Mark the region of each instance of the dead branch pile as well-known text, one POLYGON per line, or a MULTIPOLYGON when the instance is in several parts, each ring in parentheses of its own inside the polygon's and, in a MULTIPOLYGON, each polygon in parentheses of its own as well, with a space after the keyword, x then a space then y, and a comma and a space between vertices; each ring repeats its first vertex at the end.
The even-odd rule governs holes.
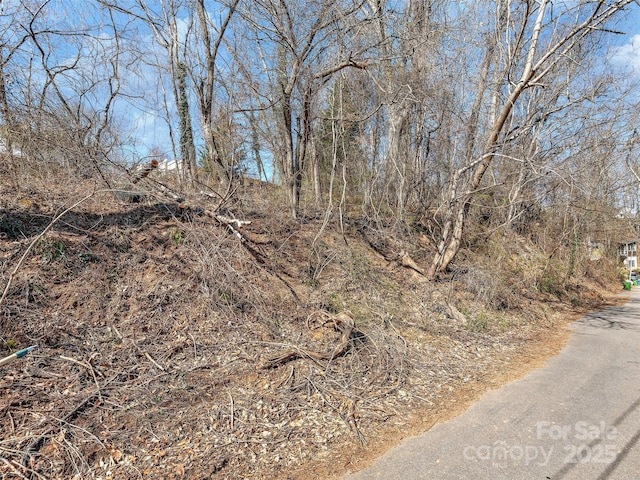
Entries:
MULTIPOLYGON (((95 197, 51 224, 62 204, 36 200, 42 206, 36 213, 15 208, 13 191, 7 198, 7 223, 20 232, 0 239, 1 276, 8 293, 0 307, 0 335, 4 345, 39 345, 38 349, 0 372, 0 477, 12 479, 248 478, 296 478, 296 469, 327 458, 335 468, 337 455, 380 438, 388 430, 405 430, 414 409, 449 404, 456 388, 478 382, 521 344, 506 334, 474 331, 437 313, 430 284, 400 268, 390 272, 354 231, 346 248, 340 232, 327 232, 316 240, 319 225, 288 221, 238 208, 237 215, 207 199, 163 202, 120 205, 108 211, 95 197), (315 241, 319 265, 309 265, 311 246, 315 241), (21 268, 12 273, 31 244, 21 268)), ((524 329, 518 328, 518 338, 525 338, 524 329)))
POLYGON ((320 310, 309 315, 306 322, 309 332, 313 329, 310 324, 319 317, 323 320, 319 327, 326 327, 329 323, 336 331, 340 332, 340 337, 336 346, 330 352, 319 352, 300 347, 296 347, 288 349, 269 359, 263 364, 262 368, 272 368, 283 364, 298 358, 308 358, 316 360, 326 360, 331 361, 340 356, 346 354, 349 349, 355 333, 363 342, 364 336, 362 333, 355 330, 355 322, 349 313, 345 312, 335 315, 320 310))

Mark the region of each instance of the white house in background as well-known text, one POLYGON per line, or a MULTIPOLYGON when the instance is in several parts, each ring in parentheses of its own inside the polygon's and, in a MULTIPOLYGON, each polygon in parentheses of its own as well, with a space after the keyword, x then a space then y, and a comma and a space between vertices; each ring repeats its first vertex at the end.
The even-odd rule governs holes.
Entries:
POLYGON ((628 207, 624 207, 620 209, 616 215, 616 218, 621 219, 629 219, 634 218, 636 217, 638 212, 636 212, 632 209, 628 207))
POLYGON ((157 170, 166 173, 178 173, 180 169, 178 162, 179 161, 175 159, 171 160, 167 159, 163 159, 158 162, 157 170))
MULTIPOLYGON (((180 169, 179 164, 177 160, 162 159, 157 161, 157 166, 153 169, 160 172, 165 173, 178 173, 180 169)), ((142 172, 149 168, 151 162, 145 162, 137 165, 134 169, 135 172, 142 172)))
POLYGON ((623 261, 625 267, 631 270, 638 268, 638 243, 640 243, 640 240, 636 239, 632 240, 628 240, 621 243, 619 249, 619 254, 623 261))
MULTIPOLYGON (((0 138, 0 154, 5 154, 9 153, 8 147, 7 146, 6 141, 4 138, 0 138)), ((10 153, 12 153, 14 157, 23 157, 23 155, 22 151, 14 147, 12 152, 10 153)))

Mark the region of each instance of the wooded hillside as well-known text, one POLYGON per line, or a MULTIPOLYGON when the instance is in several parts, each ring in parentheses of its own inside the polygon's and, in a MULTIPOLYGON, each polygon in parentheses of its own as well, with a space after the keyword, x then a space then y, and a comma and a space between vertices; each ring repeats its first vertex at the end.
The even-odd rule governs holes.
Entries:
POLYGON ((639 5, 633 1, 314 1, 94 0, 81 3, 21 0, 0 5, 0 345, 6 354, 37 344, 29 355, 0 369, 0 472, 4 478, 328 478, 359 467, 391 442, 451 414, 485 390, 525 371, 562 346, 562 326, 576 314, 610 301, 624 275, 617 244, 638 237, 638 190, 640 186, 637 73, 616 40, 639 5))
POLYGON ((95 177, 103 188, 115 188, 107 178, 116 166, 129 170, 152 159, 173 158, 184 186, 200 191, 203 185, 222 196, 242 173, 281 186, 293 218, 302 218, 307 208, 324 209, 328 218, 355 215, 373 224, 420 225, 436 247, 422 267, 432 280, 447 270, 462 246, 476 238, 512 230, 529 238, 554 223, 553 237, 585 246, 619 241, 607 223, 620 212, 638 213, 637 73, 625 49, 610 42, 623 34, 626 18, 639 7, 634 0, 562 2, 554 6, 548 0, 459 2, 433 0, 412 2, 258 1, 206 2, 202 0, 135 1, 98 0, 84 3, 15 1, 3 4, 0 59, 0 110, 5 147, 22 153, 20 164, 48 170, 55 164, 74 175, 95 177))

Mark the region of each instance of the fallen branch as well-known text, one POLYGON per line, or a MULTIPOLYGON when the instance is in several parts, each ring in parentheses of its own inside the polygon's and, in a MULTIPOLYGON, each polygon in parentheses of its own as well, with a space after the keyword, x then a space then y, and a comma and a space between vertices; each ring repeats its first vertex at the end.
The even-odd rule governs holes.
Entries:
POLYGON ((412 258, 407 253, 403 251, 400 255, 401 261, 401 265, 407 268, 409 268, 424 276, 426 276, 426 274, 424 270, 418 266, 412 258))
POLYGON ((446 300, 445 301, 446 305, 449 311, 449 316, 455 320, 459 323, 463 325, 467 325, 467 319, 448 299, 446 300))
POLYGON ((252 239, 247 237, 239 231, 245 226, 251 224, 251 221, 237 219, 234 217, 220 214, 217 208, 213 210, 208 209, 184 200, 179 203, 178 207, 183 211, 191 211, 200 213, 214 220, 218 223, 228 228, 241 242, 252 241, 252 239))
POLYGON ((214 218, 222 224, 227 226, 227 228, 239 238, 242 243, 247 239, 238 231, 246 225, 250 225, 252 221, 240 220, 222 215, 218 214, 214 214, 210 212, 205 211, 208 215, 214 218))
MULTIPOLYGON (((153 185, 160 193, 170 198, 177 203, 179 208, 184 212, 191 211, 203 214, 229 229, 241 242, 249 242, 257 244, 263 244, 270 243, 270 239, 252 235, 248 235, 240 231, 245 226, 251 224, 251 221, 238 219, 232 216, 224 215, 220 213, 221 207, 233 193, 230 188, 224 196, 216 193, 215 195, 200 190, 200 195, 210 198, 220 198, 220 202, 212 209, 205 208, 197 203, 187 200, 186 196, 177 194, 165 185, 154 179, 153 185)), ((157 161, 154 160, 136 177, 132 180, 134 184, 147 177, 150 172, 157 167, 157 161)))
POLYGON ((147 177, 154 169, 158 167, 158 161, 154 159, 135 175, 132 180, 132 184, 136 184, 141 180, 147 177))
MULTIPOLYGON (((342 332, 337 346, 331 352, 319 352, 299 347, 291 348, 283 351, 267 360, 261 367, 263 369, 273 368, 298 358, 309 358, 315 360, 325 360, 330 361, 346 354, 350 349, 350 340, 355 328, 355 323, 349 314, 343 313, 334 316, 324 312, 320 312, 329 319, 323 323, 323 326, 330 322, 336 331, 342 332)), ((307 318, 307 328, 311 329, 310 324, 313 314, 307 318)))

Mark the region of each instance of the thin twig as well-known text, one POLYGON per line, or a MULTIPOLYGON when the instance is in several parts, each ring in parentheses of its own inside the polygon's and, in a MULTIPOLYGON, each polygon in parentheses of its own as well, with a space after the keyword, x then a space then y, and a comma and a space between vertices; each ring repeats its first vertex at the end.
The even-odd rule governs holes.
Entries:
POLYGON ((147 359, 155 366, 160 370, 164 372, 165 370, 165 368, 164 368, 155 361, 148 352, 145 351, 144 354, 147 359))
POLYGON ((133 344, 138 351, 142 354, 156 367, 160 370, 164 372, 166 371, 166 369, 157 363, 151 356, 147 351, 143 351, 135 342, 136 341, 132 341, 133 344))
POLYGON ((197 360, 197 347, 196 342, 194 337, 190 332, 189 335, 191 338, 193 343, 194 355, 194 360, 197 360))
POLYGON ((11 433, 14 434, 15 432, 15 422, 13 416, 12 416, 10 411, 7 411, 7 414, 10 420, 11 428, 11 433))
POLYGON ((234 418, 235 414, 234 407, 234 401, 233 397, 230 392, 228 392, 230 399, 230 431, 233 432, 234 430, 234 418))
POLYGON ((3 457, 0 457, 0 461, 7 465, 16 475, 25 480, 28 480, 28 478, 21 474, 17 469, 10 461, 3 457))
POLYGON ((71 357, 67 357, 62 355, 60 357, 61 359, 75 363, 84 367, 90 372, 94 380, 95 386, 96 384, 97 393, 101 402, 103 401, 101 394, 101 388, 96 376, 95 371, 92 365, 87 362, 80 361, 75 359, 71 357))

